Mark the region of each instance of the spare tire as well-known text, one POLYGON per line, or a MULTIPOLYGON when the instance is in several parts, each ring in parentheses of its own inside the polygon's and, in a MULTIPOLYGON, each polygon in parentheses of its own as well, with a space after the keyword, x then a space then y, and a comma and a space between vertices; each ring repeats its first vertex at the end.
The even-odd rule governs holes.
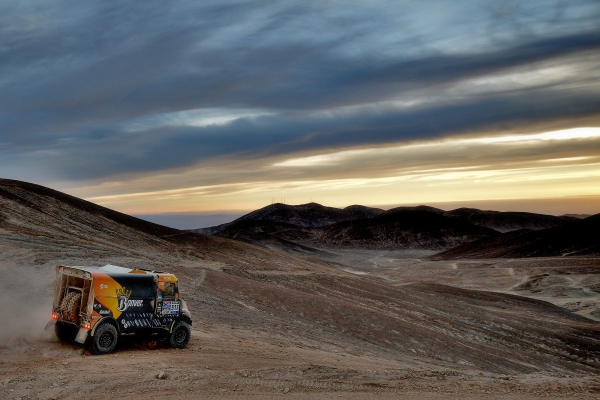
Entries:
POLYGON ((68 293, 63 299, 60 306, 59 311, 62 320, 71 322, 78 325, 79 317, 79 313, 81 298, 81 293, 74 291, 68 293))

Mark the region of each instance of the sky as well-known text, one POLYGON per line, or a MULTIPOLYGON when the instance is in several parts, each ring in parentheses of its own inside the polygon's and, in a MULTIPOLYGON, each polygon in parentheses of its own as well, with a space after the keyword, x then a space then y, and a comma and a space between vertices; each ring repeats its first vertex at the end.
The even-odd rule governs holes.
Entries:
POLYGON ((552 213, 600 213, 600 4, 597 0, 463 1, 235 1, 231 0, 114 2, 0 0, 0 176, 44 185, 134 215, 209 213, 222 214, 250 211, 275 202, 294 204, 314 202, 336 207, 358 204, 385 207, 404 204, 486 205, 552 213))

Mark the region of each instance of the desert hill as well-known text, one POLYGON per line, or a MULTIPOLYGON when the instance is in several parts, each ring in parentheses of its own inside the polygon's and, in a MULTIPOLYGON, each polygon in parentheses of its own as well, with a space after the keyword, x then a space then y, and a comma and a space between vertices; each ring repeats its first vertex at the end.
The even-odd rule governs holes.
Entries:
POLYGON ((498 232, 456 219, 445 217, 435 212, 418 209, 394 209, 375 217, 351 220, 315 228, 301 227, 287 223, 247 219, 233 223, 215 235, 267 247, 271 247, 294 252, 317 251, 313 248, 409 249, 432 249, 439 250, 451 248, 461 244, 487 237, 497 236, 498 232))
POLYGON ((231 263, 243 258, 246 264, 258 269, 289 265, 319 267, 301 259, 288 258, 289 262, 266 250, 234 241, 173 229, 132 217, 40 185, 10 180, 0 179, 0 240, 20 246, 25 245, 32 250, 26 257, 38 256, 63 258, 66 254, 73 257, 94 258, 132 257, 141 262, 147 262, 151 265, 160 264, 175 257, 180 265, 201 260, 207 260, 218 263, 231 263))
POLYGON ((283 223, 290 224, 301 227, 320 227, 344 221, 371 217, 382 214, 384 210, 357 205, 349 206, 343 209, 328 207, 315 203, 310 203, 294 206, 278 203, 276 203, 251 212, 229 223, 219 225, 213 227, 191 230, 193 232, 207 234, 215 234, 224 230, 233 225, 240 224, 246 221, 254 221, 283 223))
POLYGON ((437 256, 444 259, 457 258, 486 258, 509 257, 540 257, 567 256, 600 255, 600 214, 592 216, 563 225, 538 231, 523 230, 505 233, 493 238, 484 239, 443 252, 437 256))
MULTIPOLYGON (((507 294, 473 290, 435 283, 435 275, 420 282, 393 282, 371 275, 346 272, 349 266, 258 247, 237 241, 180 231, 145 222, 41 186, 10 180, 0 180, 0 300, 5 302, 23 299, 18 309, 19 320, 34 321, 27 316, 40 310, 27 308, 35 295, 52 295, 54 266, 58 264, 145 266, 175 272, 179 278, 181 290, 195 318, 194 335, 190 350, 171 354, 183 363, 167 371, 174 376, 194 377, 206 362, 223 372, 200 376, 209 387, 219 391, 221 382, 236 384, 277 387, 280 383, 245 377, 272 376, 292 380, 295 389, 311 391, 317 385, 349 382, 348 390, 374 390, 368 383, 376 382, 378 391, 398 388, 398 371, 431 370, 463 374, 520 374, 537 372, 594 373, 600 371, 600 326, 595 322, 546 302, 507 294), (376 375, 370 371, 384 368, 376 375)), ((412 226, 411 240, 433 237, 426 228, 416 229, 414 224, 427 221, 432 230, 442 227, 445 237, 487 234, 491 231, 426 210, 396 210, 385 215, 303 230, 318 229, 343 244, 347 237, 380 235, 393 238, 393 233, 412 226), (378 231, 377 218, 386 218, 390 225, 378 231)), ((0 364, 0 373, 36 388, 37 382, 24 376, 32 367, 54 372, 53 360, 38 359, 47 347, 61 349, 57 341, 34 342, 35 351, 12 352, 11 347, 0 347, 0 357, 15 357, 20 365, 28 365, 27 370, 15 370, 13 363, 0 364)), ((133 351, 126 357, 119 353, 106 360, 105 391, 127 387, 128 381, 107 377, 130 376, 132 357, 138 353, 133 351)), ((140 355, 142 366, 164 363, 164 356, 150 351, 140 355)), ((74 373, 72 379, 82 388, 91 388, 84 378, 74 373)), ((67 361, 94 371, 93 361, 67 361)), ((14 308, 2 308, 0 318, 10 320, 14 308)), ((46 389, 54 383, 42 377, 46 389)), ((176 385, 192 384, 183 378, 176 385)), ((56 373, 66 375, 64 367, 56 373)))

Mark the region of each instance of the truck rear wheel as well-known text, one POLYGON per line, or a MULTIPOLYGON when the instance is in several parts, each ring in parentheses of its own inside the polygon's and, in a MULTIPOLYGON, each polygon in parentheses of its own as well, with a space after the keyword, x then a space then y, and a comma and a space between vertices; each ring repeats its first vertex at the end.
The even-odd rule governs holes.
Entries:
POLYGON ((61 342, 71 342, 75 339, 77 332, 76 327, 70 324, 61 322, 62 321, 57 321, 54 326, 54 330, 57 337, 61 342))
POLYGON ((182 348, 186 347, 190 339, 191 335, 191 330, 189 325, 184 321, 178 321, 173 328, 169 337, 169 343, 171 347, 176 348, 182 348))
POLYGON ((93 350, 94 354, 107 354, 112 352, 116 346, 118 339, 118 333, 116 329, 112 324, 108 323, 104 323, 97 328, 92 341, 93 350))
POLYGON ((61 316, 61 319, 77 324, 79 319, 79 311, 81 299, 81 293, 74 291, 68 293, 63 299, 60 306, 59 312, 61 316))

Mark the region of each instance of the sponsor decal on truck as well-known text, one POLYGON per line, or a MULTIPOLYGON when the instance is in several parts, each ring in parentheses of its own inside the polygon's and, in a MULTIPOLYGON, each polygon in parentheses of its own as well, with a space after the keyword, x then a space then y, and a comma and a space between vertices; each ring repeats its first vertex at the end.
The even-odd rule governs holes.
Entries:
POLYGON ((123 312, 129 308, 138 308, 143 306, 143 300, 141 299, 132 300, 128 298, 131 296, 132 291, 127 289, 125 287, 116 289, 116 294, 119 300, 117 308, 118 311, 123 312))

